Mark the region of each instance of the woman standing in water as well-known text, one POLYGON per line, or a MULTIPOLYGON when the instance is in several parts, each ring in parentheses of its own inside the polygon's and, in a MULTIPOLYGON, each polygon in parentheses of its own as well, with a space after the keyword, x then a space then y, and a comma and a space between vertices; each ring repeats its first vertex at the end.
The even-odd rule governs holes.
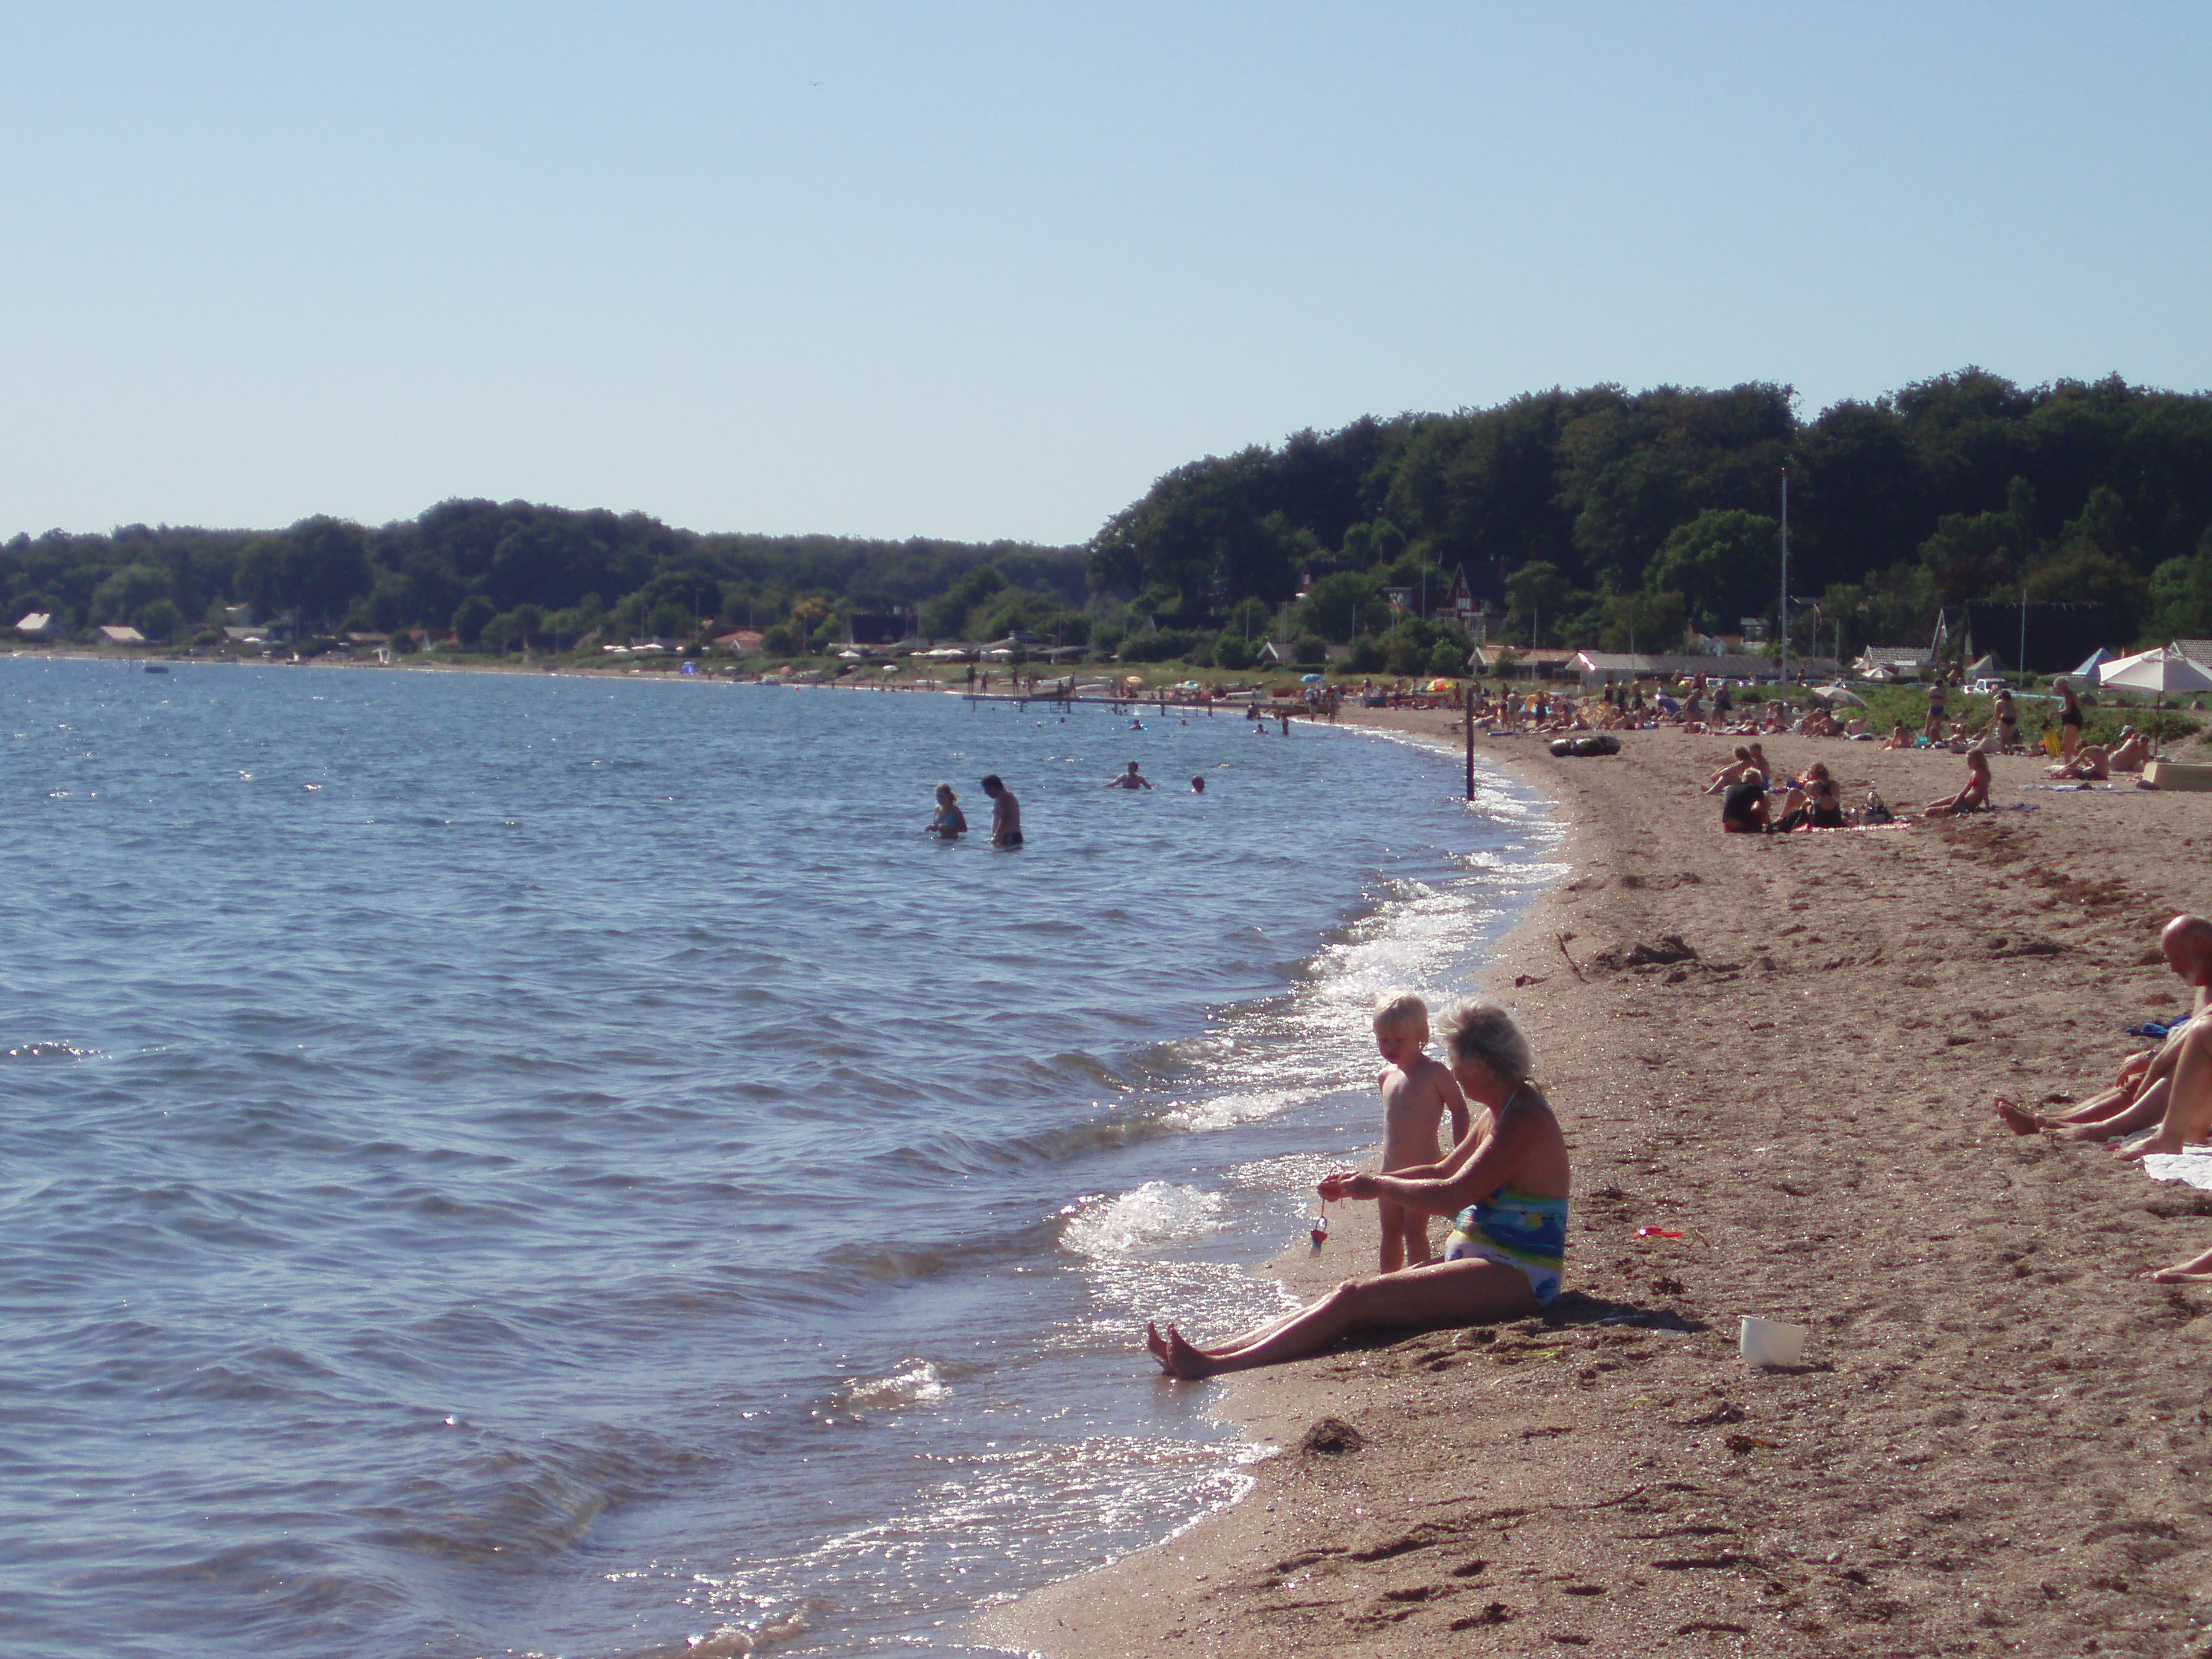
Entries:
POLYGON ((1527 1040, 1504 1008, 1468 1001, 1449 1011, 1441 1025, 1455 1077, 1470 1102, 1485 1110, 1469 1133, 1442 1163, 1383 1176, 1334 1171, 1318 1185, 1323 1200, 1389 1199, 1420 1213, 1455 1217, 1442 1261, 1390 1273, 1348 1279, 1319 1300, 1283 1319, 1206 1347, 1187 1341, 1174 1327, 1146 1326, 1147 1346, 1164 1370, 1179 1378, 1194 1379, 1307 1357, 1356 1332, 1382 1328, 1418 1330, 1488 1322, 1533 1314, 1555 1299, 1561 1289, 1570 1186, 1569 1161, 1562 1132, 1551 1108, 1529 1079, 1534 1059, 1527 1040))

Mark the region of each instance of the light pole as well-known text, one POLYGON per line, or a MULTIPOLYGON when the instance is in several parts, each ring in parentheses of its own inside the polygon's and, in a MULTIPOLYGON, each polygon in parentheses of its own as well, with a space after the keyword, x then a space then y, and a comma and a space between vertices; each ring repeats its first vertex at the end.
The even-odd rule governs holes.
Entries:
POLYGON ((1786 461, 1782 471, 1780 534, 1780 611, 1779 616, 1780 645, 1779 665, 1781 684, 1785 689, 1788 683, 1789 611, 1788 556, 1789 549, 1789 473, 1786 461))

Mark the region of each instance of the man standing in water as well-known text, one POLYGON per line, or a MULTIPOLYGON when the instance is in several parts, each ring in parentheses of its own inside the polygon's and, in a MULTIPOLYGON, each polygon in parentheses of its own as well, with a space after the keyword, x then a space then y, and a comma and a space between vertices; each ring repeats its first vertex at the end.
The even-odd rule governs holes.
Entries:
POLYGON ((1024 843, 1018 801, 997 775, 989 775, 981 779, 981 787, 994 804, 990 844, 1004 849, 1019 848, 1024 843))
POLYGON ((1140 775, 1138 761, 1131 760, 1127 763, 1126 772, 1109 780, 1103 787, 1132 790, 1141 788, 1149 790, 1153 787, 1150 781, 1140 775))

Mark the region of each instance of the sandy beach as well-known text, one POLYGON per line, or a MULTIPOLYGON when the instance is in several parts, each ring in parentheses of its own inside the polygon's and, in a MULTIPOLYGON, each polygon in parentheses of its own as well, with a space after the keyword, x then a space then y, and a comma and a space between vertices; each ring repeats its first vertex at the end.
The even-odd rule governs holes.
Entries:
MULTIPOLYGON (((2187 1006, 2155 945, 2168 916, 2203 908, 2212 798, 2136 791, 2042 792, 2039 760, 1998 758, 1995 814, 1880 832, 1723 837, 1702 784, 1734 741, 1668 732, 1626 734, 1620 757, 1555 762, 1535 738, 1483 740, 1482 750, 1557 804, 1572 870, 1504 942, 1485 987, 1522 1019, 1576 1158, 1567 1293, 1547 1319, 1364 1344, 1223 1385, 1159 1380, 1133 1329, 1127 1370, 1100 1387, 1225 1389, 1223 1409, 1280 1448, 1248 1498, 1163 1547, 1032 1595, 986 1619, 988 1638, 1057 1659, 1145 1655, 1607 1653, 2203 1653, 2212 1506, 2207 1294, 2149 1285, 2140 1274, 2212 1244, 2212 1194, 2157 1184, 2099 1148, 2014 1136, 1997 1121, 1990 1097, 2076 1098, 2101 1086, 2135 1042, 2122 1028, 2187 1006), (1812 1328, 1804 1365, 1754 1372, 1737 1356, 1737 1318, 1751 1313, 1812 1328)), ((1961 759, 1786 737, 1766 744, 1784 771, 1826 759, 1855 805, 1870 784, 1899 807, 1958 788, 1961 759)), ((1371 1232, 1348 1222, 1317 1255, 1300 1245, 1273 1267, 1303 1296, 1374 1264, 1371 1232)), ((1458 744, 1451 715, 1359 711, 1359 717, 1458 744)))

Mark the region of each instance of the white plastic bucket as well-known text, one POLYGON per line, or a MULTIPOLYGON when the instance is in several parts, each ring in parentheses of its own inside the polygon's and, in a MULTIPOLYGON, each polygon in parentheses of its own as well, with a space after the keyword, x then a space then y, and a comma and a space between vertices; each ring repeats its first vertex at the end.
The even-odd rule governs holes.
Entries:
POLYGON ((1747 1316, 1741 1318, 1740 1345, 1741 1358, 1749 1365, 1763 1367, 1790 1367, 1801 1364, 1809 1331, 1804 1327, 1747 1316))

